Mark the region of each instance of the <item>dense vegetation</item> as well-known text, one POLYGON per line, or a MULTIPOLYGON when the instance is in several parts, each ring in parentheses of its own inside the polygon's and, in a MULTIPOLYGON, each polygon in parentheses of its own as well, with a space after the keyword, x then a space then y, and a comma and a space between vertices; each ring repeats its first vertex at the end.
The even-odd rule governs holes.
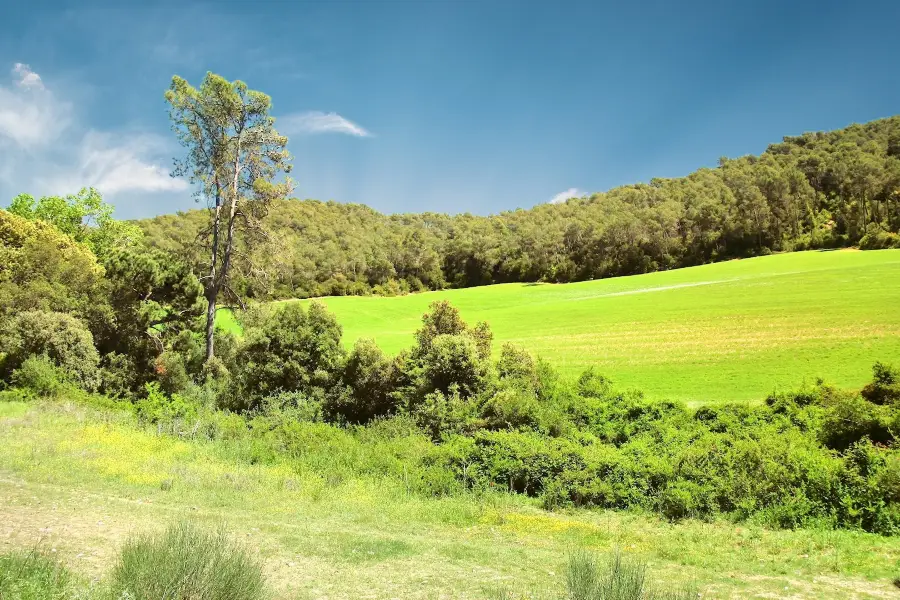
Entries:
POLYGON ((423 318, 412 347, 389 359, 372 341, 361 339, 346 351, 339 322, 319 302, 259 305, 247 314, 241 340, 220 331, 216 358, 205 361, 200 287, 183 264, 159 251, 146 251, 138 234, 112 248, 94 250, 52 226, 53 220, 29 219, 0 211, 0 240, 4 258, 0 288, 5 300, 0 317, 0 371, 4 381, 37 396, 99 391, 125 400, 142 420, 169 431, 244 439, 255 463, 304 454, 309 446, 333 445, 336 455, 348 451, 342 428, 377 423, 424 451, 392 458, 372 456, 369 467, 404 476, 419 494, 446 495, 469 489, 499 489, 540 497, 545 507, 591 506, 652 511, 671 519, 720 517, 757 520, 778 527, 817 526, 862 529, 889 535, 900 533, 900 452, 895 445, 900 426, 900 375, 888 366, 876 364, 873 382, 859 393, 842 392, 823 384, 791 394, 771 396, 763 406, 730 405, 693 411, 676 402, 646 400, 639 392, 617 393, 606 378, 590 369, 573 382, 560 377, 553 367, 508 343, 494 354, 492 333, 487 323, 467 324, 449 302, 435 302, 423 318))
MULTIPOLYGON (((279 247, 250 248, 247 266, 233 274, 235 290, 256 298, 402 293, 406 291, 484 285, 493 283, 546 281, 565 282, 649 272, 771 252, 858 245, 864 248, 900 247, 900 116, 824 133, 808 133, 770 146, 762 155, 720 160, 718 168, 703 168, 683 178, 653 180, 648 184, 630 185, 556 205, 546 205, 489 216, 426 214, 383 215, 365 206, 328 202, 288 200, 273 202, 265 221, 279 247)), ((204 272, 206 253, 195 241, 209 219, 203 210, 140 221, 151 245, 180 255, 199 272, 204 272)))

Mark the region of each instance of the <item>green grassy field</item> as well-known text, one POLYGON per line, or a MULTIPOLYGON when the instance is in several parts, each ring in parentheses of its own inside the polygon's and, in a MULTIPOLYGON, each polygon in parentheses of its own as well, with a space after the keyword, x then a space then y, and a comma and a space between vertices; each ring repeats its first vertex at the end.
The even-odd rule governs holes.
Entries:
POLYGON ((606 511, 544 512, 528 498, 497 493, 428 499, 409 492, 403 481, 383 476, 352 474, 352 458, 314 449, 297 459, 261 464, 249 460, 246 450, 224 441, 186 441, 138 427, 130 416, 75 404, 0 401, 0 552, 36 548, 59 558, 85 582, 106 576, 120 546, 131 533, 163 530, 169 523, 187 518, 209 525, 223 524, 262 557, 275 599, 350 598, 386 599, 491 598, 493 589, 560 589, 568 550, 582 547, 606 553, 614 548, 649 562, 651 578, 662 585, 696 581, 705 598, 889 598, 897 593, 891 581, 900 574, 900 539, 849 531, 773 531, 752 525, 690 521, 672 524, 651 516, 606 511))
POLYGON ((867 381, 873 361, 900 361, 900 250, 803 252, 732 261, 666 272, 570 284, 510 284, 409 295, 401 297, 335 297, 322 299, 343 325, 347 345, 360 337, 372 337, 389 354, 411 345, 422 315, 433 300, 449 299, 469 322, 484 320, 492 326, 496 341, 517 343, 573 375, 592 365, 622 388, 640 388, 650 397, 707 403, 764 399, 772 390, 792 388, 821 376, 842 387, 859 387, 867 381))

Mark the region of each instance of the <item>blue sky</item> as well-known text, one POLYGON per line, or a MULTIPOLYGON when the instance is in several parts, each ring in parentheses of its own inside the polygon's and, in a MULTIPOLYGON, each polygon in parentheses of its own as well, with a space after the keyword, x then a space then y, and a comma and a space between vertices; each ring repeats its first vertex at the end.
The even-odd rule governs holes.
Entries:
POLYGON ((195 207, 186 183, 167 177, 172 158, 181 152, 169 130, 163 93, 174 73, 197 84, 208 69, 271 94, 279 126, 291 139, 298 197, 365 203, 384 212, 428 211, 490 213, 543 203, 566 191, 592 192, 656 177, 681 176, 724 157, 760 152, 785 135, 840 127, 900 112, 899 2, 543 2, 476 0, 166 3, 54 3, 5 1, 0 26, 0 205, 17 193, 66 193, 88 184, 98 186, 122 217, 139 217, 195 207))

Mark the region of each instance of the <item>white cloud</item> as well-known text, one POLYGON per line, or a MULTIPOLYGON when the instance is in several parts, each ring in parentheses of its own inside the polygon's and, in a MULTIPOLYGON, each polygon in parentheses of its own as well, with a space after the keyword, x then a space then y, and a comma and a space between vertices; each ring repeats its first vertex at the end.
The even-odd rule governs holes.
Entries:
POLYGON ((73 108, 70 103, 61 100, 48 89, 40 76, 23 63, 16 63, 12 70, 15 85, 8 87, 0 86, 0 152, 3 156, 0 180, 6 193, 60 194, 71 193, 85 186, 97 187, 108 199, 127 193, 179 192, 188 188, 186 180, 171 178, 166 164, 172 155, 168 141, 160 136, 143 132, 113 133, 80 127, 72 119, 73 108))
POLYGON ((92 186, 108 196, 130 191, 151 192, 181 191, 187 189, 188 185, 184 179, 170 177, 169 170, 159 164, 166 148, 165 141, 155 135, 141 133, 125 135, 116 135, 90 130, 82 138, 78 151, 78 162, 62 175, 48 180, 39 180, 40 187, 47 189, 54 193, 66 193, 84 186, 92 186))
POLYGON ((58 99, 45 88, 40 76, 23 63, 16 63, 11 71, 14 85, 9 87, 0 85, 0 145, 5 140, 25 149, 30 149, 53 141, 70 123, 71 104, 58 99))
POLYGON ((276 127, 280 132, 287 135, 298 134, 339 133, 362 137, 371 137, 371 133, 362 127, 335 113, 326 113, 319 111, 307 111, 309 112, 291 114, 277 119, 276 127))
POLYGON ((12 70, 13 74, 19 77, 19 80, 16 82, 19 87, 25 88, 44 89, 44 86, 41 77, 36 73, 32 71, 29 65, 16 62, 12 70))
POLYGON ((568 199, 580 197, 585 194, 577 188, 570 188, 553 196, 549 201, 549 203, 554 204, 559 204, 564 202, 568 200, 568 199))

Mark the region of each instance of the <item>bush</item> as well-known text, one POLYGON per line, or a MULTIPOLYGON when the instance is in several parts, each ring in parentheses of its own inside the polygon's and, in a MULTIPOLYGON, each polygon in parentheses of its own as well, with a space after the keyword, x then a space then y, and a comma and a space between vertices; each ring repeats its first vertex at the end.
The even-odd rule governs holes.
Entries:
POLYGON ((900 248, 900 235, 885 230, 875 223, 870 223, 867 227, 865 235, 860 240, 859 245, 861 249, 868 250, 900 248))
POLYGON ((130 357, 124 354, 114 353, 108 353, 101 358, 99 375, 100 383, 99 391, 105 395, 114 398, 122 398, 131 394, 137 382, 137 369, 130 357))
POLYGON ((476 341, 465 335, 455 335, 441 334, 431 340, 422 362, 427 389, 439 391, 446 394, 455 385, 463 397, 472 397, 481 390, 488 371, 488 364, 481 358, 476 341))
POLYGON ((265 597, 265 586, 261 563, 245 549, 228 538, 224 531, 210 532, 189 523, 182 523, 169 527, 162 535, 145 535, 126 541, 111 577, 111 586, 116 597, 127 597, 136 600, 156 600, 172 598, 199 600, 255 600, 265 597))
POLYGON ((31 356, 24 361, 21 366, 12 373, 11 380, 14 385, 29 391, 39 397, 52 397, 56 395, 65 387, 66 379, 66 374, 45 356, 31 356))
POLYGON ((870 402, 880 405, 891 404, 900 402, 900 373, 895 369, 889 365, 884 364, 880 362, 876 362, 873 367, 873 381, 864 387, 861 391, 861 395, 870 402))
POLYGON ((395 387, 395 378, 392 362, 372 340, 364 338, 356 342, 345 362, 341 379, 344 389, 333 395, 327 403, 327 409, 331 417, 353 424, 365 423, 377 417, 389 415, 395 411, 396 403, 392 395, 395 387))
POLYGON ((183 396, 178 394, 166 395, 161 389, 158 383, 154 382, 145 385, 146 397, 138 401, 135 406, 138 417, 145 422, 156 424, 169 424, 174 425, 197 418, 197 408, 183 396))
POLYGON ((321 395, 335 385, 343 365, 344 351, 341 345, 341 327, 321 303, 312 302, 307 311, 301 303, 293 302, 282 306, 269 317, 265 318, 261 327, 247 330, 245 344, 238 352, 237 362, 239 366, 239 408, 255 408, 262 398, 282 391, 302 393, 310 398, 321 395))
POLYGON ((91 334, 82 322, 68 314, 39 311, 26 311, 15 316, 5 322, 0 330, 0 350, 5 356, 0 366, 1 374, 7 378, 31 356, 44 355, 76 384, 89 391, 95 390, 99 383, 99 357, 91 334))
POLYGON ((512 344, 506 343, 501 347, 501 355, 497 365, 498 375, 503 379, 509 379, 518 380, 529 384, 536 385, 537 381, 537 372, 535 362, 531 356, 526 350, 519 348, 512 344))

